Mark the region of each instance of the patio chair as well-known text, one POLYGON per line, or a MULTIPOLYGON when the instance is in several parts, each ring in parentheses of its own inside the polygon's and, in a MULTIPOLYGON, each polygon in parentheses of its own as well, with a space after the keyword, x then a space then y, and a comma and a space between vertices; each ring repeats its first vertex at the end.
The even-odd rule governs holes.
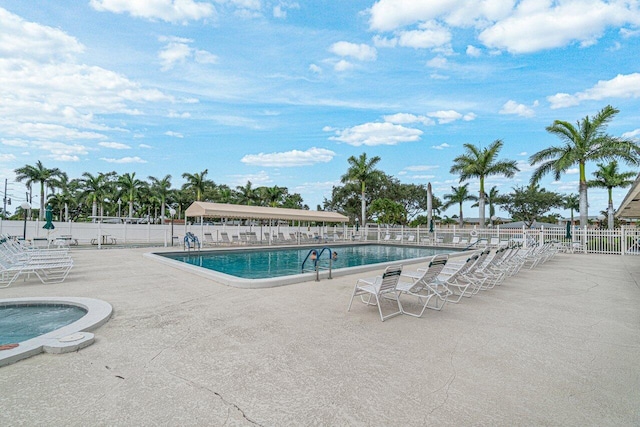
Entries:
POLYGON ((382 275, 366 279, 357 279, 347 311, 350 311, 353 300, 356 296, 360 296, 363 303, 367 305, 377 305, 381 320, 382 321, 395 316, 402 314, 402 310, 401 303, 399 299, 399 292, 396 288, 402 271, 402 265, 394 265, 386 268, 382 275), (395 300, 398 305, 398 311, 383 316, 381 305, 382 299, 395 300), (375 302, 371 302, 372 297, 375 298, 375 302), (365 294, 368 297, 365 301, 365 294))
POLYGON ((500 245, 500 241, 498 237, 491 237, 489 243, 490 246, 498 246, 500 245))
POLYGON ((452 243, 454 245, 459 245, 460 243, 460 236, 453 236, 451 244, 452 243))
POLYGON ((457 303, 464 297, 470 297, 479 291, 479 287, 484 283, 484 280, 472 277, 467 275, 474 267, 480 259, 480 254, 477 253, 470 257, 451 274, 444 273, 438 278, 446 284, 450 292, 446 302, 457 303))
POLYGON ((233 243, 229 236, 227 232, 221 232, 220 234, 221 240, 223 244, 231 245, 233 243))
POLYGON ((401 306, 402 313, 415 317, 421 317, 427 308, 439 311, 445 305, 450 292, 444 283, 438 279, 448 260, 448 254, 436 255, 429 264, 427 269, 415 272, 406 272, 401 275, 411 278, 411 282, 399 281, 397 288, 401 293, 400 295, 408 295, 416 298, 422 307, 419 313, 414 313, 407 311, 401 306), (433 298, 435 302, 435 306, 428 305, 433 298))
POLYGON ((217 245, 218 243, 218 241, 214 239, 211 232, 205 232, 204 235, 203 243, 206 245, 217 245))

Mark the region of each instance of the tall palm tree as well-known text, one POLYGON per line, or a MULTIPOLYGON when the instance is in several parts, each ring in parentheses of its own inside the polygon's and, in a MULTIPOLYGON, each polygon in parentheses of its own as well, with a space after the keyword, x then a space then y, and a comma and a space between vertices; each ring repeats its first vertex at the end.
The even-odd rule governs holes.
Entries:
POLYGON ((154 195, 160 199, 160 209, 161 223, 164 224, 165 220, 165 206, 167 197, 171 194, 171 175, 167 174, 164 178, 160 179, 149 175, 149 179, 151 183, 151 190, 154 195))
POLYGON ((49 184, 53 178, 59 176, 62 172, 57 168, 45 168, 40 160, 38 160, 35 166, 30 165, 26 165, 23 167, 15 169, 16 179, 19 182, 26 181, 27 186, 31 186, 34 183, 40 183, 40 206, 39 217, 42 221, 44 217, 45 191, 45 186, 49 184))
POLYGON ((366 201, 365 197, 366 193, 366 185, 377 178, 380 178, 382 172, 374 168, 381 159, 378 155, 367 160, 367 153, 363 153, 358 157, 352 156, 347 159, 350 166, 346 173, 341 178, 341 183, 347 183, 351 182, 356 183, 359 185, 361 193, 361 223, 364 227, 366 224, 366 201))
POLYGON ((465 153, 455 158, 454 163, 450 170, 450 173, 460 175, 460 183, 472 178, 479 178, 480 184, 478 201, 479 211, 480 227, 484 227, 485 223, 485 177, 495 175, 503 175, 510 178, 514 176, 519 170, 514 160, 498 160, 497 156, 503 145, 502 140, 496 140, 487 147, 481 149, 470 143, 464 144, 465 149, 465 153))
POLYGON ((285 187, 272 186, 274 187, 263 187, 262 195, 264 198, 267 205, 273 207, 277 207, 281 205, 285 196, 287 192, 285 187))
POLYGON ((548 132, 559 137, 565 145, 546 148, 532 155, 529 160, 532 166, 539 165, 532 175, 531 182, 537 182, 549 172, 553 173, 555 179, 559 180, 561 175, 577 165, 579 169, 580 226, 587 226, 588 216, 588 201, 587 192, 586 165, 587 161, 606 160, 622 160, 631 165, 640 165, 640 146, 632 140, 614 137, 609 135, 605 132, 608 124, 620 110, 608 105, 598 112, 592 119, 588 116, 576 122, 576 127, 567 121, 555 120, 552 125, 545 128, 548 132))
POLYGON ((459 226, 462 227, 464 226, 463 212, 462 206, 465 201, 478 200, 477 197, 469 193, 468 188, 469 184, 468 183, 458 187, 451 186, 452 193, 443 195, 443 197, 446 201, 443 207, 443 211, 456 204, 460 205, 459 206, 459 226))
POLYGON ((134 201, 138 193, 145 183, 139 179, 135 178, 135 172, 131 173, 126 173, 122 175, 118 178, 117 183, 121 191, 124 195, 129 205, 129 218, 133 218, 133 209, 134 201))
POLYGON ((632 184, 636 175, 636 172, 619 172, 618 168, 618 164, 615 160, 607 164, 597 163, 598 168, 593 174, 596 178, 596 179, 588 181, 588 187, 606 188, 608 192, 608 206, 607 210, 608 222, 608 229, 613 229, 614 222, 613 217, 614 212, 612 194, 612 188, 626 187, 632 184))
POLYGON ((572 226, 574 222, 574 211, 578 211, 579 213, 579 195, 573 193, 571 194, 565 195, 564 199, 564 203, 563 207, 570 210, 570 214, 571 224, 572 226))
POLYGON ((184 189, 189 189, 193 191, 196 197, 196 201, 202 201, 202 196, 206 189, 208 181, 205 178, 208 172, 208 169, 206 169, 200 173, 191 174, 189 173, 183 173, 182 177, 188 181, 181 187, 184 189))
POLYGON ((256 189, 252 188, 252 182, 248 181, 244 186, 237 186, 236 188, 238 192, 239 201, 241 204, 252 205, 258 200, 258 195, 256 189))
POLYGON ((111 179, 115 174, 115 172, 105 174, 103 173, 98 173, 98 175, 93 175, 89 172, 85 172, 81 175, 85 178, 81 181, 83 186, 81 193, 81 197, 92 205, 92 222, 96 222, 97 212, 98 205, 102 206, 105 197, 111 190, 110 188, 112 184, 111 179))

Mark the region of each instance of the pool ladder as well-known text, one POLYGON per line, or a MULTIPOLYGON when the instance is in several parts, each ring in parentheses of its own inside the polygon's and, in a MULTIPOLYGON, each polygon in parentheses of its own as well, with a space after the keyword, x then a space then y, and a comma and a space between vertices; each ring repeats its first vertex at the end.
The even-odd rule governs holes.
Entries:
POLYGON ((319 273, 321 269, 328 269, 329 273, 328 279, 332 279, 332 263, 334 260, 334 253, 329 247, 325 247, 320 250, 316 249, 312 249, 310 250, 302 263, 301 268, 302 274, 306 271, 315 271, 316 275, 316 281, 320 281, 319 277, 319 273), (322 256, 327 251, 329 262, 328 267, 321 266, 320 263, 322 256), (313 267, 309 269, 305 270, 305 265, 308 260, 313 262, 313 267))

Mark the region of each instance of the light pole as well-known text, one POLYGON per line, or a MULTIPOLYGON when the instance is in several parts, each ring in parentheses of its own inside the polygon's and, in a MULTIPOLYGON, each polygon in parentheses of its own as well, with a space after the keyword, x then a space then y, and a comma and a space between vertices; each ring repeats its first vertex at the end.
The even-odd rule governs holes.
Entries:
POLYGON ((174 237, 173 239, 174 233, 174 216, 176 212, 176 210, 175 209, 171 207, 169 210, 169 212, 171 216, 171 246, 173 246, 173 245, 174 237))
POLYGON ((27 216, 27 212, 30 207, 30 204, 26 202, 24 202, 20 205, 23 210, 24 214, 24 220, 23 237, 23 241, 26 242, 26 236, 27 216))

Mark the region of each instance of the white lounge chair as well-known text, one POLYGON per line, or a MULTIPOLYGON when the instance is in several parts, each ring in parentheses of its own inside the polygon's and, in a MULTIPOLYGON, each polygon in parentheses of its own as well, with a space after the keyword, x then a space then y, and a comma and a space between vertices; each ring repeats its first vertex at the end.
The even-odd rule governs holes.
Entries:
POLYGON ((459 245, 460 243, 460 236, 453 236, 452 240, 452 244, 455 245, 459 245))
POLYGON ((439 277, 447 286, 450 292, 447 302, 458 303, 462 297, 470 297, 479 291, 479 287, 485 282, 481 279, 477 279, 467 276, 466 274, 471 271, 476 264, 480 260, 480 255, 476 253, 470 257, 454 271, 451 273, 447 273, 443 272, 439 277))
POLYGON ((347 311, 350 311, 353 300, 356 296, 360 296, 363 303, 370 305, 377 305, 381 320, 383 321, 391 317, 402 314, 402 309, 399 297, 399 292, 396 288, 402 271, 402 265, 396 265, 387 267, 382 275, 367 279, 357 279, 347 311), (398 311, 383 316, 380 302, 384 299, 395 300, 398 305, 398 311), (371 302, 372 297, 375 298, 375 303, 371 302), (365 294, 368 297, 365 301, 365 294))
POLYGON ((419 313, 413 313, 405 310, 403 306, 400 306, 403 314, 405 314, 416 317, 421 317, 427 308, 437 310, 441 310, 445 304, 450 291, 443 282, 437 278, 446 265, 448 258, 446 253, 441 255, 436 255, 429 264, 427 269, 414 272, 406 272, 401 275, 411 278, 410 282, 400 281, 397 286, 402 295, 408 295, 417 298, 422 307, 419 313), (428 305, 433 298, 436 305, 432 307, 428 305))

